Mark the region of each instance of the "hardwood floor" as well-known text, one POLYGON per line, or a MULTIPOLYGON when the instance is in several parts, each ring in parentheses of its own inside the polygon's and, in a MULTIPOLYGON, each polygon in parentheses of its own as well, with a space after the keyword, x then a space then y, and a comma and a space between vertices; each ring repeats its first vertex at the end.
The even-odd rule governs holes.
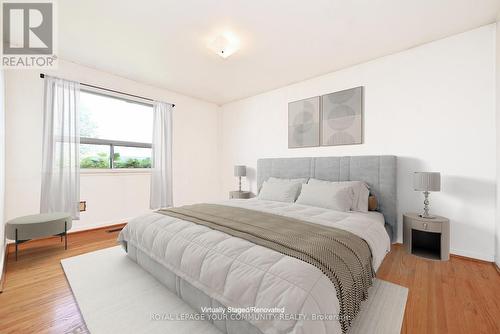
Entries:
POLYGON ((454 256, 448 261, 443 262, 423 259, 406 253, 402 245, 394 245, 391 253, 386 256, 382 265, 377 273, 377 277, 409 288, 409 294, 405 312, 402 333, 424 333, 428 334, 437 333, 469 334, 474 333, 500 333, 500 276, 493 264, 454 256))
MULTIPOLYGON (((401 245, 394 245, 393 249, 384 261, 378 273, 379 278, 408 287, 409 293, 402 333, 500 333, 500 276, 493 264, 452 257, 448 262, 438 262, 419 258, 406 254, 401 245)), ((69 235, 67 252, 57 237, 48 239, 31 241, 20 246, 19 260, 15 263, 13 252, 8 255, 7 274, 3 293, 0 294, 0 333, 88 333, 69 287, 60 264, 60 259, 116 245, 117 232, 108 233, 103 229, 69 235)))
POLYGON ((104 229, 68 234, 68 250, 64 251, 64 243, 61 243, 59 237, 31 241, 21 244, 17 263, 15 260, 13 246, 9 251, 4 289, 0 296, 0 333, 88 333, 60 264, 61 259, 116 245, 117 232, 109 233, 104 229))

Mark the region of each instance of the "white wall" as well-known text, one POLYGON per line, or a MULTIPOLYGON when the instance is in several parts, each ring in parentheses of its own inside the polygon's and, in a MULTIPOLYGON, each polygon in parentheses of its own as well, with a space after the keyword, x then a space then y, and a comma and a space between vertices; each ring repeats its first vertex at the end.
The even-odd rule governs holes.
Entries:
POLYGON ((497 132, 496 137, 497 149, 496 153, 497 161, 497 198, 496 235, 496 240, 495 261, 498 267, 500 267, 500 152, 498 151, 500 148, 500 12, 497 18, 496 29, 496 130, 497 132))
POLYGON ((496 166, 495 113, 495 25, 490 25, 392 55, 229 104, 221 106, 222 146, 222 197, 236 187, 236 180, 232 175, 232 165, 244 164, 250 167, 249 178, 251 190, 255 192, 255 168, 257 159, 268 157, 367 155, 392 154, 398 156, 398 209, 400 217, 403 212, 422 210, 423 195, 412 190, 411 175, 413 171, 440 171, 442 175, 442 191, 431 195, 431 208, 434 213, 449 217, 451 221, 451 243, 452 253, 492 261, 494 256, 496 166), (365 86, 364 145, 294 149, 287 149, 287 102, 351 88, 357 86, 365 86))
MULTIPOLYGON (((165 90, 156 88, 82 66, 61 60, 58 69, 47 73, 56 76, 161 100, 175 104, 173 120, 173 188, 175 205, 212 200, 220 193, 218 174, 219 161, 218 154, 218 106, 165 90)), ((8 159, 6 169, 6 206, 5 211, 7 220, 15 217, 39 212, 41 177, 43 80, 39 78, 40 71, 28 70, 8 70, 6 74, 6 152, 8 159)), ((100 174, 85 174, 81 176, 81 199, 87 201, 88 211, 82 213, 81 220, 74 223, 74 230, 119 222, 124 219, 138 215, 148 211, 149 203, 149 174, 139 173, 117 174, 100 174)))
POLYGON ((77 225, 75 230, 89 228, 98 226, 115 224, 141 214, 149 210, 150 184, 150 173, 123 173, 121 172, 113 174, 107 173, 82 173, 80 178, 81 182, 80 187, 80 192, 81 200, 87 201, 87 211, 81 213, 80 222, 75 222, 77 225))
POLYGON ((5 196, 5 114, 4 110, 5 104, 5 97, 4 92, 5 88, 4 81, 4 71, 0 69, 0 279, 2 278, 3 272, 4 261, 5 253, 5 234, 4 236, 5 228, 4 204, 5 196))

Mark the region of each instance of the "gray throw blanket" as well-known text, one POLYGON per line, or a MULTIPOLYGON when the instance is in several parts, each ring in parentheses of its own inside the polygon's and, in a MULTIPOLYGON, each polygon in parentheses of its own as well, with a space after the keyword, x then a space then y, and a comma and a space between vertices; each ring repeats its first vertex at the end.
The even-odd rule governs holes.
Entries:
POLYGON ((371 251, 366 241, 349 232, 339 229, 311 223, 288 217, 241 208, 212 204, 196 204, 179 207, 159 210, 159 213, 205 226, 274 250, 285 255, 299 259, 313 265, 319 269, 331 280, 335 287, 340 305, 339 319, 343 332, 347 331, 359 310, 361 301, 367 298, 367 292, 372 283, 374 275, 371 251))

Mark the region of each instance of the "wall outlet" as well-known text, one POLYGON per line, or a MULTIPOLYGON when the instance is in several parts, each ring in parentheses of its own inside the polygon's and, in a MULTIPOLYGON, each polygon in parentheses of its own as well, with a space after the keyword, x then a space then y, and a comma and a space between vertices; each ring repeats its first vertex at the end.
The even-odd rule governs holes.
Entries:
POLYGON ((86 201, 80 201, 79 206, 79 211, 82 212, 86 211, 86 201))

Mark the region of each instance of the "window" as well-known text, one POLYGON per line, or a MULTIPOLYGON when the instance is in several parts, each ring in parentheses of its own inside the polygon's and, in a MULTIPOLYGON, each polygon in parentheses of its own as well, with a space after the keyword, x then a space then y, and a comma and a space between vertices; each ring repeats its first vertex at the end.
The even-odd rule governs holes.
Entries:
POLYGON ((153 106, 134 101, 87 91, 81 91, 80 96, 80 169, 113 169, 136 168, 151 168, 151 151, 153 120, 153 106))

